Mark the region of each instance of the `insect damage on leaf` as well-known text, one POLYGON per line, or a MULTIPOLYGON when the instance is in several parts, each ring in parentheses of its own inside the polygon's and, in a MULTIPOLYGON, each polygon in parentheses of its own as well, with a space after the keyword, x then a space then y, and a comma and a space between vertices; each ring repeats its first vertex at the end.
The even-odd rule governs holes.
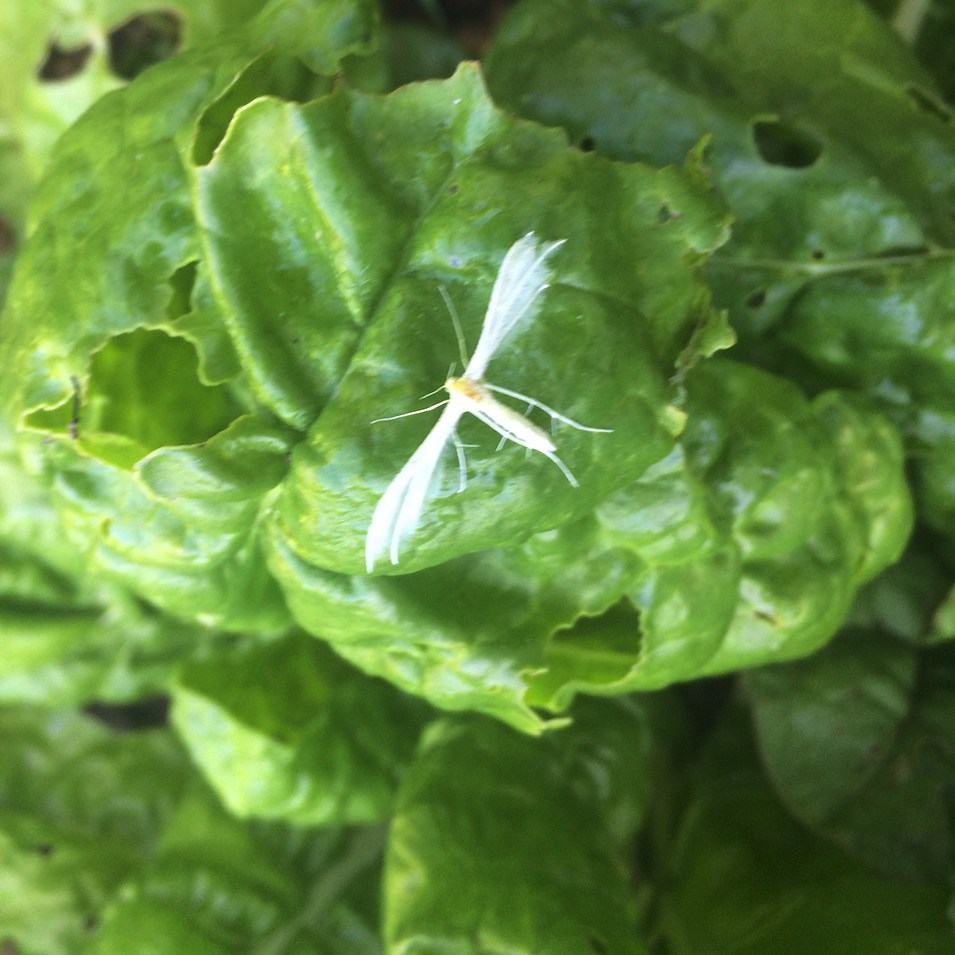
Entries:
POLYGON ((465 449, 456 432, 458 420, 468 412, 500 434, 502 444, 508 440, 540 453, 555 463, 573 487, 578 487, 577 479, 557 454, 553 438, 521 414, 494 398, 494 392, 526 402, 528 410, 536 406, 555 420, 584 431, 608 433, 613 430, 582 425, 537 400, 512 390, 484 382, 483 373, 506 338, 522 319, 528 317, 539 295, 548 287, 549 269, 545 260, 567 240, 540 243, 531 231, 513 244, 503 258, 493 289, 479 339, 470 361, 464 353, 463 333, 450 300, 442 289, 455 326, 464 369, 461 377, 449 377, 443 386, 449 397, 445 400, 416 411, 379 419, 375 422, 399 419, 445 406, 438 421, 385 490, 376 507, 366 537, 366 570, 371 573, 377 560, 387 551, 392 564, 398 564, 400 544, 417 529, 434 471, 448 442, 453 443, 459 460, 461 491, 466 487, 465 449))

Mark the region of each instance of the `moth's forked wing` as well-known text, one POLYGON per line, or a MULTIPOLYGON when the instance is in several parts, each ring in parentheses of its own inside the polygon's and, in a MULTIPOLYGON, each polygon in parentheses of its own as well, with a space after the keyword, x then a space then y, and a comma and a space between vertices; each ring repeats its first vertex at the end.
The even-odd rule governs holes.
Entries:
POLYGON ((367 572, 371 573, 379 557, 387 551, 392 564, 397 564, 400 542, 409 536, 418 526, 428 490, 442 453, 464 411, 460 408, 449 402, 432 429, 390 483, 376 506, 366 537, 365 555, 367 572))
POLYGON ((536 298, 549 285, 550 271, 545 261, 565 240, 541 243, 531 231, 514 243, 504 256, 496 278, 480 336, 464 374, 466 378, 481 379, 488 364, 505 338, 518 322, 528 315, 536 298))

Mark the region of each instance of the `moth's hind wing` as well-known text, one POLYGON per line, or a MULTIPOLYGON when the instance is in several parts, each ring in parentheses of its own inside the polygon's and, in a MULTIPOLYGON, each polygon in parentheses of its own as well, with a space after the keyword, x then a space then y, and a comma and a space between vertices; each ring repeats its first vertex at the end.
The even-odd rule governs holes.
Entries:
POLYGON ((393 565, 398 563, 400 545, 419 525, 427 493, 444 448, 450 439, 463 411, 450 403, 445 408, 435 425, 390 483, 376 505, 366 537, 365 554, 367 572, 371 573, 377 560, 387 552, 393 565))

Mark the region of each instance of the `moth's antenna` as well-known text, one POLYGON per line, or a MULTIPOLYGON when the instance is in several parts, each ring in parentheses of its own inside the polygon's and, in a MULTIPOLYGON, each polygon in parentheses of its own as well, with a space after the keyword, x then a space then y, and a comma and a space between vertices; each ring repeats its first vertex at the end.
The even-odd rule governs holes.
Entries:
POLYGON ((466 368, 469 362, 466 350, 466 346, 462 328, 454 305, 446 289, 443 285, 439 285, 439 291, 443 298, 450 315, 456 335, 460 357, 464 367, 466 368))
POLYGON ((425 413, 448 404, 448 399, 439 402, 423 408, 391 416, 374 419, 370 422, 372 424, 386 421, 390 421, 413 416, 425 413))
MULTIPOLYGON (((445 390, 445 385, 443 384, 429 392, 419 396, 419 400, 423 400, 428 398, 445 390)), ((452 362, 445 377, 445 381, 451 378, 456 363, 452 362)))

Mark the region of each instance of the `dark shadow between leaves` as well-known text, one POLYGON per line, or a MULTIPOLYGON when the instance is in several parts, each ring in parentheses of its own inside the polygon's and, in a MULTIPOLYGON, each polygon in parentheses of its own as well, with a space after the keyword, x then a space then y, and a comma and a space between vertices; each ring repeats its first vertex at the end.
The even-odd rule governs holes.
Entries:
POLYGON ((953 119, 953 113, 949 106, 932 92, 919 85, 907 84, 904 92, 918 109, 946 124, 950 124, 953 119))
POLYGON ((314 74, 300 59, 269 52, 252 62, 218 99, 205 110, 199 120, 192 152, 193 162, 198 166, 208 165, 224 136, 236 112, 242 107, 260 97, 271 96, 288 101, 305 103, 330 90, 332 79, 314 74))
POLYGON ((16 234, 14 228, 6 218, 0 215, 0 255, 6 254, 12 251, 16 245, 16 234))

